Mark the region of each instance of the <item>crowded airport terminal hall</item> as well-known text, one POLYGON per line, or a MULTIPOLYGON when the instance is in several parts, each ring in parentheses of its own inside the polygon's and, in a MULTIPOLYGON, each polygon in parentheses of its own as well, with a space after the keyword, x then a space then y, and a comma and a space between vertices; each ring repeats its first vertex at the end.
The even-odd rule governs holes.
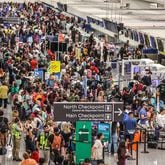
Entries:
POLYGON ((0 0, 0 165, 165 165, 165 0, 42 0, 0 0))

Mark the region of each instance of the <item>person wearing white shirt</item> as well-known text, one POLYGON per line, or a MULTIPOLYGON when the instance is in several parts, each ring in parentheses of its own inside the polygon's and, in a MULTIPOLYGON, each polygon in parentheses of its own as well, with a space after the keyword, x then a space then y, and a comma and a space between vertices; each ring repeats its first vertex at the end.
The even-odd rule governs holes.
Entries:
POLYGON ((104 163, 103 156, 103 147, 104 147, 102 143, 102 141, 104 137, 102 133, 98 133, 97 138, 92 148, 92 159, 97 161, 97 164, 104 163))
POLYGON ((164 128, 165 128, 165 107, 160 113, 159 115, 158 113, 156 119, 159 126, 159 127, 164 128))

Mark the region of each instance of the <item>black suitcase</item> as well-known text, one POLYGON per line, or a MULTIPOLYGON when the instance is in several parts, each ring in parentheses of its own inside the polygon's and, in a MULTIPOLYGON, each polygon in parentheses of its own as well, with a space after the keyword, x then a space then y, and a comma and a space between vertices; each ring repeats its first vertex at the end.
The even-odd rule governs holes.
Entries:
POLYGON ((158 145, 157 143, 155 134, 151 133, 149 134, 148 135, 148 148, 156 149, 158 145))
POLYGON ((157 145, 158 146, 156 141, 150 142, 152 141, 148 142, 148 148, 157 149, 157 145))

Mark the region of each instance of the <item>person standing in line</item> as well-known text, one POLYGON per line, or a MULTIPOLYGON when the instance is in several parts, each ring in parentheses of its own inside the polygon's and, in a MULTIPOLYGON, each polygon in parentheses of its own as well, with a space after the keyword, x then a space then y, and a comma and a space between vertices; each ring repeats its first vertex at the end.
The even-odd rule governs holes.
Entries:
POLYGON ((102 141, 104 137, 102 133, 98 133, 97 138, 92 148, 92 156, 93 160, 96 160, 97 162, 97 164, 104 163, 103 156, 103 147, 104 147, 102 143, 102 141))
POLYGON ((9 89, 6 83, 7 82, 3 82, 1 86, 0 87, 0 106, 1 108, 4 102, 4 109, 8 108, 7 107, 8 93, 9 89))
POLYGON ((12 152, 13 156, 13 160, 20 161, 21 161, 20 157, 19 156, 20 147, 21 143, 21 136, 23 129, 22 123, 20 122, 19 118, 15 118, 14 123, 12 125, 12 129, 13 145, 13 150, 12 152))
MULTIPOLYGON (((140 121, 139 119, 139 123, 145 130, 147 128, 148 124, 147 109, 147 105, 145 102, 142 104, 142 108, 140 110, 139 115, 140 121)), ((142 130, 141 135, 141 141, 144 142, 144 133, 142 130)))
MULTIPOLYGON (((128 150, 131 150, 131 144, 129 143, 134 142, 140 141, 136 139, 139 137, 141 137, 137 135, 140 135, 136 133, 136 129, 137 123, 136 119, 134 117, 133 112, 129 112, 128 116, 129 115, 128 119, 124 121, 125 134, 126 144, 127 148, 128 146, 128 150), (136 136, 137 138, 135 138, 136 136)), ((132 145, 132 148, 132 149, 137 150, 135 149, 134 149, 135 148, 137 147, 135 147, 133 148, 134 145, 132 145)), ((132 157, 131 159, 133 159, 132 157)))
POLYGON ((129 112, 128 116, 129 116, 127 120, 124 121, 125 135, 127 145, 130 141, 131 143, 134 137, 135 130, 137 125, 137 122, 135 118, 134 117, 133 112, 129 112))

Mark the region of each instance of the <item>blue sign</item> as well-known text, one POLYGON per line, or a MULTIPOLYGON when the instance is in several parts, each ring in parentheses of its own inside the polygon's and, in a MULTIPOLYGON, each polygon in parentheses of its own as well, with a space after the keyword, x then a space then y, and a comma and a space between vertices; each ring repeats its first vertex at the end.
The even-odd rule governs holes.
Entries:
POLYGON ((143 49, 143 54, 158 54, 158 49, 150 48, 146 49, 143 49))
POLYGON ((110 124, 108 123, 99 123, 98 126, 98 132, 103 134, 104 136, 103 142, 104 141, 105 142, 109 142, 110 140, 110 124))
POLYGON ((56 78, 59 80, 61 79, 61 73, 59 72, 57 73, 55 73, 56 78))
POLYGON ((134 73, 133 71, 134 74, 138 72, 139 74, 140 72, 140 68, 141 67, 138 66, 134 67, 134 73))
POLYGON ((44 77, 43 73, 43 69, 35 69, 34 72, 34 77, 36 78, 40 78, 43 82, 44 77))

